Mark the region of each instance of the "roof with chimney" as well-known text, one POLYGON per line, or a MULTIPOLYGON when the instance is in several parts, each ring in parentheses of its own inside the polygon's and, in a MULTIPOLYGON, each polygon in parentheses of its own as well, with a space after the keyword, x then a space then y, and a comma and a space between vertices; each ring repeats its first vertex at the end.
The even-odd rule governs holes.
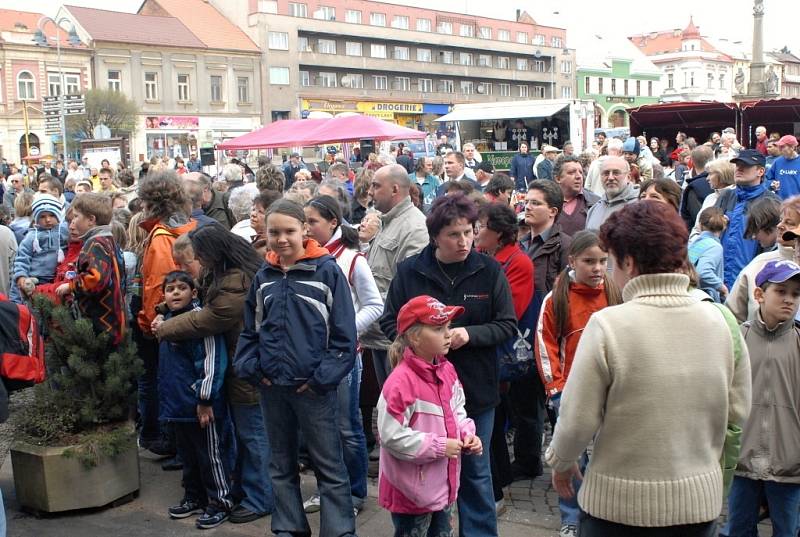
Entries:
MULTIPOLYGON (((41 13, 23 11, 8 9, 0 9, 0 42, 5 42, 21 44, 34 45, 33 37, 38 29, 38 23, 45 15, 41 13)), ((43 31, 50 40, 53 45, 55 45, 56 28, 54 24, 48 23, 43 26, 43 31)), ((75 49, 68 41, 68 29, 63 29, 60 33, 62 46, 68 46, 75 49)))
POLYGON ((734 61, 731 57, 719 50, 700 34, 699 27, 695 25, 692 17, 684 30, 677 29, 665 31, 659 31, 635 35, 628 38, 641 52, 650 57, 652 61, 658 62, 658 56, 663 55, 677 53, 691 54, 699 52, 710 53, 718 57, 714 58, 720 61, 734 61), (683 51, 683 42, 690 39, 699 41, 700 50, 683 51))

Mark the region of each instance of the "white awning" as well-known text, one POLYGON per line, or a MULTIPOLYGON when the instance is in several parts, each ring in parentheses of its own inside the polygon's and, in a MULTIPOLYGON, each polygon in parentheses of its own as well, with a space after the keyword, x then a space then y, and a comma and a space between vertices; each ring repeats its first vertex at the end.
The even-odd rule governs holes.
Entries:
POLYGON ((453 111, 435 120, 441 122, 480 120, 494 120, 503 119, 510 120, 532 118, 551 117, 569 105, 569 101, 533 103, 529 101, 519 102, 487 103, 463 105, 457 105, 453 111))

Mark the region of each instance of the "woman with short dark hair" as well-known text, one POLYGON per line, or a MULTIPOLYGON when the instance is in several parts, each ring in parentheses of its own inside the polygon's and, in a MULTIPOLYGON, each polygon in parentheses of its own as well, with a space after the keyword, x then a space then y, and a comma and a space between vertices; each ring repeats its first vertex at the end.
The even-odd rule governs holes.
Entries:
POLYGON ((728 311, 694 298, 688 291, 689 277, 682 273, 687 253, 687 228, 677 212, 666 204, 644 201, 628 205, 610 216, 600 229, 600 239, 614 260, 613 279, 622 290, 624 303, 595 312, 583 331, 561 399, 559 420, 545 458, 553 470, 553 483, 561 498, 575 497, 575 480, 583 479, 577 499, 581 509, 579 524, 581 537, 615 535, 714 536, 723 498, 723 475, 720 460, 734 463, 739 451, 725 440, 742 426, 750 410, 750 370, 748 356, 736 323, 728 311), (582 477, 576 462, 591 440, 595 440, 587 475, 582 477), (744 349, 740 358, 735 360, 735 345, 744 349))
MULTIPOLYGON (((412 298, 421 295, 430 295, 445 304, 464 307, 466 312, 453 323, 450 352, 447 357, 454 365, 465 390, 467 413, 476 423, 476 433, 484 445, 489 446, 494 422, 494 409, 499 402, 496 346, 515 334, 516 318, 510 288, 499 263, 490 257, 473 250, 474 226, 478 216, 474 203, 461 193, 438 198, 433 204, 427 222, 431 243, 419 253, 400 263, 387 295, 384 312, 379 324, 390 341, 397 336, 397 315, 400 308, 412 298)), ((497 536, 497 530, 488 449, 481 455, 463 456, 458 502, 460 527, 470 529, 470 534, 478 536, 497 536)))

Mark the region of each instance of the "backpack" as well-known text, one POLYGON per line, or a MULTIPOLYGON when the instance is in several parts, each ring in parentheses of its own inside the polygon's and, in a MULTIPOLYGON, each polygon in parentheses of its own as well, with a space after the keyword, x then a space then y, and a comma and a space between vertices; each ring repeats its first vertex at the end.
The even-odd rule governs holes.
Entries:
MULTIPOLYGON (((507 340, 497 345, 496 350, 499 363, 499 381, 504 382, 517 380, 527 375, 533 368, 534 360, 533 341, 537 319, 536 312, 537 308, 533 296, 528 306, 517 323, 516 333, 507 340)), ((505 273, 511 261, 518 254, 524 255, 521 251, 517 251, 503 264, 502 268, 505 273)))
POLYGON ((45 376, 44 342, 38 328, 36 320, 27 306, 12 302, 4 295, 0 293, 0 376, 5 381, 13 381, 7 385, 12 389, 17 389, 30 386, 43 381, 45 376))

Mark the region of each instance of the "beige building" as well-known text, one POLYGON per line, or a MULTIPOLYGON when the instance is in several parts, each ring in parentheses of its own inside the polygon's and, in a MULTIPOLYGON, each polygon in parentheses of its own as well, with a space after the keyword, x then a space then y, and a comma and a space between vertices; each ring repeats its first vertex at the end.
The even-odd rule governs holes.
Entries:
POLYGON ((96 86, 123 92, 137 103, 140 110, 137 130, 131 141, 131 160, 136 163, 155 156, 187 157, 205 147, 213 147, 214 143, 249 132, 261 124, 261 81, 259 75, 260 50, 252 41, 203 0, 181 0, 185 13, 180 19, 166 15, 147 1, 141 9, 145 14, 133 14, 71 6, 63 6, 58 15, 74 21, 80 36, 92 49, 92 78, 96 86), (192 17, 201 18, 201 26, 192 28, 192 17))
POLYGON ((363 0, 313 0, 290 2, 271 0, 211 0, 212 4, 248 34, 262 49, 262 84, 265 89, 267 120, 304 117, 322 112, 334 114, 347 111, 368 114, 406 126, 435 130, 434 119, 444 114, 456 103, 544 98, 575 98, 575 51, 567 47, 565 29, 539 25, 523 11, 514 22, 363 0))

